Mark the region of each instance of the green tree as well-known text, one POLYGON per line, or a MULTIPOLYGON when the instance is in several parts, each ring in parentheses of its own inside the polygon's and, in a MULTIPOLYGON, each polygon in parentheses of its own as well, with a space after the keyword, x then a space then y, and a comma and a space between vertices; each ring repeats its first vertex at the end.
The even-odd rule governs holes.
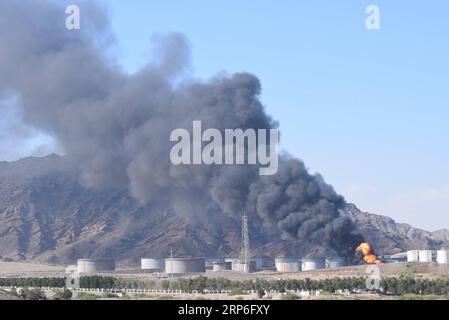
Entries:
POLYGON ((167 280, 162 280, 161 283, 161 289, 166 290, 168 290, 170 286, 170 282, 167 280))
POLYGON ((23 299, 28 300, 46 300, 47 298, 45 294, 42 290, 36 289, 30 289, 26 288, 24 289, 23 289, 20 295, 23 299))
POLYGON ((72 291, 66 288, 65 289, 57 291, 54 295, 53 298, 55 300, 70 300, 72 297, 73 296, 72 291))

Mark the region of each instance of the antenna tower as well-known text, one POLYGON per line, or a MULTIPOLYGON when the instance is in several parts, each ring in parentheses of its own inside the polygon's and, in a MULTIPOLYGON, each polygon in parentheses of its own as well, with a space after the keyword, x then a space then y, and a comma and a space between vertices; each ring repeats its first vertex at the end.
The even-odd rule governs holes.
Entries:
POLYGON ((250 261, 249 250, 250 250, 249 239, 248 217, 248 215, 245 211, 242 216, 242 225, 241 246, 241 251, 240 262, 242 266, 244 272, 249 272, 250 261))

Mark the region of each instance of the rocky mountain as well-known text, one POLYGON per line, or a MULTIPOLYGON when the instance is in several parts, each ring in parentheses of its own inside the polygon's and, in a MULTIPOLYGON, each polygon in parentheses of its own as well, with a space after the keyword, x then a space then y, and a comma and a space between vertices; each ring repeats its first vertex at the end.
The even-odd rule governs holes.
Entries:
MULTIPOLYGON (((70 263, 79 258, 113 258, 125 264, 135 263, 142 257, 166 257, 172 249, 176 256, 192 255, 213 257, 218 256, 238 256, 240 245, 240 217, 211 216, 196 217, 178 215, 161 206, 143 207, 120 190, 105 190, 85 189, 78 181, 78 174, 65 158, 55 155, 51 155, 43 158, 28 158, 13 162, 0 162, 0 257, 15 260, 32 260, 55 263, 70 263)), ((304 242, 283 240, 276 229, 267 229, 251 223, 250 228, 253 253, 259 255, 286 255, 291 254, 326 253, 326 249, 304 242)))
POLYGON ((437 249, 449 246, 449 230, 444 229, 432 232, 427 231, 416 228, 404 223, 398 223, 389 217, 362 212, 353 204, 348 204, 342 214, 350 218, 357 226, 359 232, 362 233, 366 240, 376 248, 378 252, 383 254, 390 253, 394 254, 405 250, 414 249, 437 249))
MULTIPOLYGON (((31 260, 54 263, 72 263, 78 258, 113 258, 124 264, 136 263, 141 257, 166 257, 172 249, 176 256, 193 255, 213 257, 222 256, 238 256, 240 244, 240 218, 213 215, 201 217, 184 216, 172 212, 162 205, 158 206, 143 207, 120 190, 108 189, 87 189, 78 182, 78 174, 67 159, 56 155, 51 155, 43 158, 28 158, 13 162, 0 162, 0 257, 16 260, 31 260)), ((449 230, 429 232, 413 228, 409 225, 396 223, 390 218, 361 212, 353 205, 348 205, 342 214, 347 215, 356 223, 360 232, 372 243, 379 253, 395 253, 409 248, 424 247, 438 248, 449 244, 449 230)), ((250 227, 252 254, 257 255, 275 256, 284 255, 333 255, 330 250, 319 245, 297 240, 283 240, 277 230, 251 221, 250 227)))

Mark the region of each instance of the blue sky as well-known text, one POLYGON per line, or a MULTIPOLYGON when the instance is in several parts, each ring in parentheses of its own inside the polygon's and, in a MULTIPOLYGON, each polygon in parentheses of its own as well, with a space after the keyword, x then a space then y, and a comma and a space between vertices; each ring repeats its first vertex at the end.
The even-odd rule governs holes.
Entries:
POLYGON ((319 172, 349 201, 355 203, 363 210, 390 216, 401 222, 432 230, 449 227, 449 40, 449 2, 445 0, 423 1, 379 1, 342 0, 288 1, 187 1, 109 0, 104 2, 110 12, 111 20, 117 41, 117 57, 125 70, 132 73, 151 59, 151 36, 156 33, 183 32, 192 44, 192 75, 206 80, 221 71, 232 72, 247 71, 259 76, 263 87, 262 100, 270 114, 280 122, 282 133, 282 147, 305 161, 312 172, 319 172), (370 4, 378 5, 381 13, 381 29, 368 31, 365 27, 365 9, 370 4))

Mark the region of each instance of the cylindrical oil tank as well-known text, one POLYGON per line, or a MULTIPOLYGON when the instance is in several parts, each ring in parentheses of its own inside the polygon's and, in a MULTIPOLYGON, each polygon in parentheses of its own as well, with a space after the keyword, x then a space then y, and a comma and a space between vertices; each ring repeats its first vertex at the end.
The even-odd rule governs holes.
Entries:
POLYGON ((407 251, 407 262, 418 262, 419 260, 419 250, 411 250, 407 251))
POLYGON ((252 260, 248 263, 250 264, 241 263, 237 260, 238 261, 232 264, 232 269, 233 271, 242 272, 254 272, 256 269, 256 265, 255 261, 252 260))
POLYGON ((160 271, 164 269, 165 263, 166 262, 162 259, 142 258, 141 261, 141 269, 146 270, 156 270, 160 271))
POLYGON ((223 261, 216 261, 212 263, 212 270, 215 272, 217 272, 221 271, 226 270, 225 267, 225 262, 223 261))
POLYGON ((449 251, 447 250, 437 250, 437 263, 442 264, 447 264, 449 260, 449 251))
POLYGON ((334 258, 328 258, 325 260, 326 268, 338 268, 346 265, 344 259, 336 257, 334 258))
POLYGON ((206 266, 205 258, 169 258, 165 260, 165 272, 168 274, 175 274, 196 273, 200 273, 205 272, 206 266))
POLYGON ((302 271, 308 271, 312 270, 321 269, 325 268, 325 259, 317 258, 305 258, 301 260, 301 267, 302 271))
POLYGON ((432 262, 432 251, 430 250, 419 250, 418 254, 419 260, 419 262, 432 262))
POLYGON ((115 261, 111 259, 78 259, 77 262, 78 273, 93 273, 97 272, 114 271, 116 266, 115 265, 115 261))
POLYGON ((277 271, 280 272, 299 272, 300 270, 300 262, 298 257, 277 257, 279 258, 275 258, 275 266, 277 271))
POLYGON ((262 270, 263 268, 263 258, 261 257, 255 257, 250 260, 254 261, 255 265, 255 270, 262 270))

